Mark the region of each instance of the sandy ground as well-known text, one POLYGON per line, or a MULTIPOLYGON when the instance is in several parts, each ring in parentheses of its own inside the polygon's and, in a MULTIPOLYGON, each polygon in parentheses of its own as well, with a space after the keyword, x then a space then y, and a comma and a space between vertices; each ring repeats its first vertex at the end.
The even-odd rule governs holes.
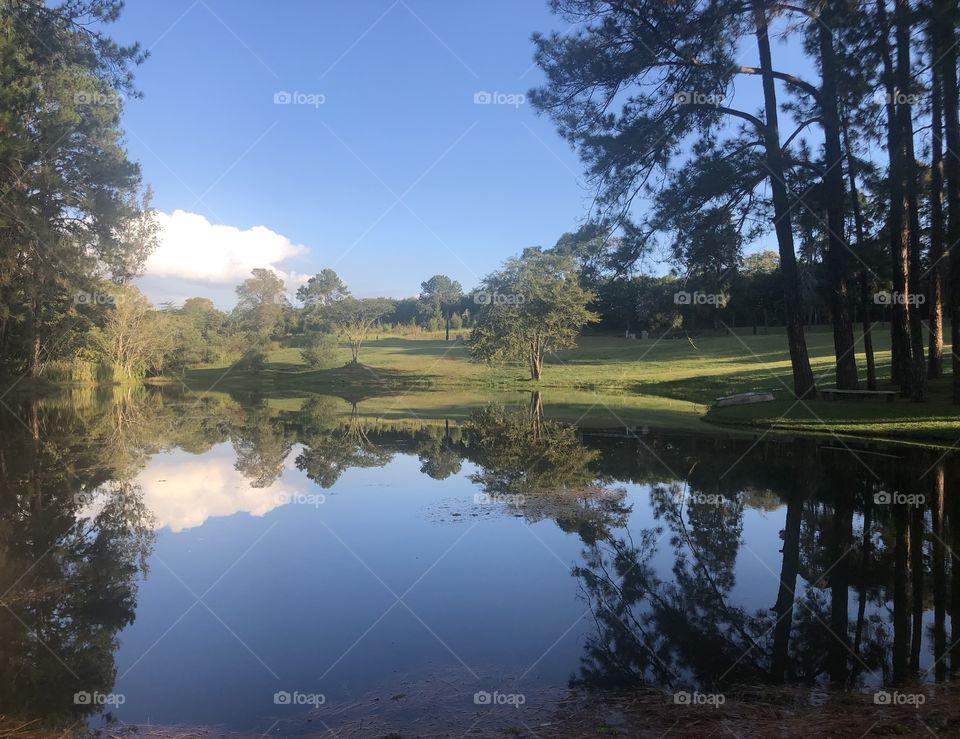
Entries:
POLYGON ((504 737, 518 739, 573 739, 577 737, 760 737, 960 737, 960 683, 924 686, 915 690, 922 694, 923 705, 877 705, 872 694, 836 694, 791 688, 746 688, 726 693, 723 705, 676 705, 671 694, 658 690, 636 690, 625 693, 590 694, 567 691, 539 695, 524 705, 478 705, 456 685, 439 679, 431 684, 400 686, 407 691, 388 696, 369 695, 348 705, 328 706, 277 721, 265 731, 249 733, 225 731, 214 727, 117 726, 91 734, 68 729, 52 732, 0 719, 0 738, 43 739, 98 736, 125 739, 152 737, 159 739, 225 739, 338 737, 342 739, 468 739, 474 737, 504 737))

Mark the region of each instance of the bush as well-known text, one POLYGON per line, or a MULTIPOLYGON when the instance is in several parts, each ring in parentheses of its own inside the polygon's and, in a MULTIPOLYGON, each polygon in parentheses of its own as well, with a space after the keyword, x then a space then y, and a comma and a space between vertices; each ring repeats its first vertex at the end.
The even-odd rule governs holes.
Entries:
POLYGON ((236 364, 237 369, 246 370, 255 373, 261 372, 266 366, 269 352, 271 348, 271 343, 267 340, 262 340, 256 342, 247 350, 236 364))
POLYGON ((312 334, 306 339, 305 346, 301 351, 301 355, 305 363, 312 369, 327 369, 337 365, 339 346, 337 339, 331 334, 312 334))

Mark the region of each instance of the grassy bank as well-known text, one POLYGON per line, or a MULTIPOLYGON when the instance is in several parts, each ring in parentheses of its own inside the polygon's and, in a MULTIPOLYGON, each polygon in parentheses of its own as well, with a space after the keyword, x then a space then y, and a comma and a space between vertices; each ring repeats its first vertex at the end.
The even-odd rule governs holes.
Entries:
MULTIPOLYGON (((920 405, 898 397, 892 405, 874 400, 796 403, 792 401, 790 363, 782 330, 772 328, 768 334, 754 335, 748 330, 725 336, 696 336, 692 339, 628 340, 617 337, 583 336, 577 348, 550 355, 540 383, 531 382, 523 366, 489 366, 471 362, 465 345, 436 338, 377 336, 360 352, 362 365, 315 371, 304 365, 297 347, 273 350, 265 368, 257 373, 222 366, 193 369, 182 379, 192 390, 208 389, 294 399, 313 393, 333 394, 363 403, 363 411, 376 415, 411 413, 424 417, 455 417, 458 409, 495 397, 517 398, 534 389, 542 392, 548 411, 597 425, 640 425, 702 428, 703 421, 730 428, 773 429, 798 433, 841 433, 872 437, 883 436, 950 444, 960 436, 960 417, 949 402, 949 377, 931 384, 931 401, 920 405), (718 396, 755 390, 771 391, 777 398, 776 402, 708 411, 710 405, 718 396)), ((833 387, 833 340, 828 328, 808 332, 808 345, 814 372, 821 387, 833 387)), ((889 387, 889 335, 886 327, 877 327, 874 337, 881 388, 889 387)), ((857 361, 865 374, 863 355, 857 361)))

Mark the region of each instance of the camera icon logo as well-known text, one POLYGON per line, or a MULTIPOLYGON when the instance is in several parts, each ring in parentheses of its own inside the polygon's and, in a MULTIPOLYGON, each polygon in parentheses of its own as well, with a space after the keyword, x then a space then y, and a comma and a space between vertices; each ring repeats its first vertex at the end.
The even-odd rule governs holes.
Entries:
POLYGON ((492 96, 490 92, 484 91, 479 91, 474 93, 473 98, 474 104, 484 105, 488 105, 492 103, 492 96))
POLYGON ((287 91, 279 91, 274 93, 273 98, 274 104, 287 105, 292 103, 292 95, 287 91))
POLYGON ((888 492, 879 492, 874 494, 874 504, 887 505, 891 503, 891 494, 888 492))
POLYGON ((679 705, 691 705, 692 701, 692 697, 690 693, 686 691, 679 691, 673 694, 674 704, 679 705))
POLYGON ((477 705, 490 705, 492 702, 492 696, 490 692, 486 691, 479 691, 474 694, 474 703, 477 705))
POLYGON ((277 705, 287 705, 291 704, 292 700, 292 694, 286 691, 279 691, 274 694, 274 703, 277 705))
POLYGON ((75 693, 74 694, 73 699, 75 705, 90 705, 92 702, 92 698, 91 694, 87 691, 80 691, 75 693))
POLYGON ((677 305, 688 305, 692 303, 692 293, 685 291, 679 291, 674 294, 674 303, 677 305))

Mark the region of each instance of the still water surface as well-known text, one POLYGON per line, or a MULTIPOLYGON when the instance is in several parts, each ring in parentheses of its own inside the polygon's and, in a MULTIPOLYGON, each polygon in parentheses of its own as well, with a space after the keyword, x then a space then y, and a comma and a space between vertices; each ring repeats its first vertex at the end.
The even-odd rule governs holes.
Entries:
POLYGON ((959 472, 952 454, 852 442, 720 436, 706 424, 701 435, 652 429, 590 428, 550 418, 549 403, 535 395, 528 404, 476 406, 445 418, 379 420, 358 404, 324 396, 280 403, 146 390, 102 396, 81 393, 12 405, 0 423, 0 661, 3 665, 0 711, 64 726, 76 721, 208 726, 263 732, 316 717, 335 724, 339 709, 455 688, 455 711, 482 712, 485 693, 495 701, 548 701, 568 690, 607 690, 647 684, 665 689, 721 691, 730 685, 790 683, 867 691, 907 679, 942 680, 951 665, 950 544, 960 539, 957 503, 943 503, 959 472))

